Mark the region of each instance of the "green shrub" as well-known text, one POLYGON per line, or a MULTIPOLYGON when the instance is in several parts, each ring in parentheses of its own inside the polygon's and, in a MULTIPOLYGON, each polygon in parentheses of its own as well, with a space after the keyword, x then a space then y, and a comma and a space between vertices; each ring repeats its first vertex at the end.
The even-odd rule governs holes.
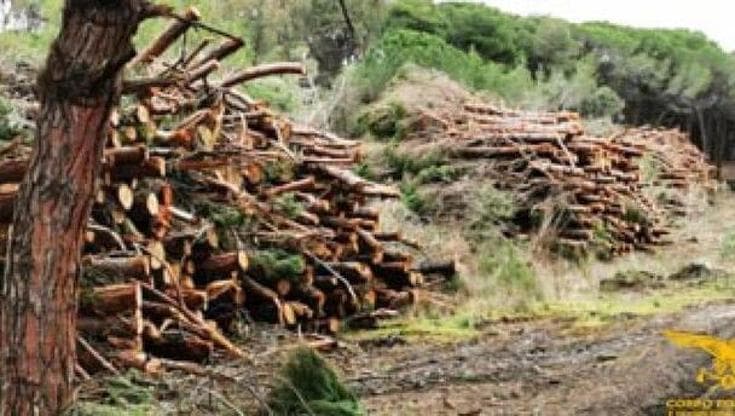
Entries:
POLYGON ((448 183, 453 181, 463 174, 463 169, 459 167, 450 165, 440 165, 442 166, 432 165, 419 171, 415 179, 417 183, 422 184, 441 182, 448 183))
POLYGON ((281 370, 279 379, 268 397, 268 405, 276 415, 289 416, 309 415, 330 416, 360 416, 366 414, 356 395, 343 385, 336 372, 321 356, 311 349, 303 347, 293 352, 287 362, 281 370))
POLYGON ((605 85, 596 89, 589 97, 585 97, 580 104, 579 111, 584 115, 588 117, 611 117, 621 112, 625 106, 625 103, 615 91, 605 85))
POLYGON ((305 270, 306 265, 304 260, 300 255, 291 253, 278 249, 271 250, 263 250, 255 252, 250 259, 250 269, 256 277, 265 281, 274 281, 278 279, 298 280, 305 270))
POLYGON ((282 160, 277 160, 275 161, 268 161, 264 167, 264 173, 265 181, 271 183, 288 182, 294 179, 294 167, 292 163, 282 160))
POLYGON ((289 218, 294 219, 305 210, 301 202, 296 199, 293 193, 287 193, 282 195, 275 199, 274 205, 277 210, 285 215, 289 218))
POLYGON ((401 195, 401 199, 405 206, 414 212, 420 215, 425 214, 429 211, 430 205, 428 201, 420 192, 416 184, 411 181, 406 181, 400 185, 401 195))
POLYGON ((359 135, 370 133, 373 137, 381 139, 395 138, 400 140, 403 129, 402 122, 406 114, 405 108, 399 103, 392 102, 369 108, 358 117, 355 134, 359 135))
POLYGON ((12 113, 12 109, 9 103, 0 97, 0 141, 4 141, 12 139, 20 133, 20 130, 14 124, 11 119, 12 113))
POLYGON ((243 225, 247 222, 247 218, 243 215, 241 211, 225 204, 220 204, 202 200, 195 203, 197 213, 202 216, 208 219, 219 228, 224 228, 237 227, 243 225))
POLYGON ((473 240, 480 241, 497 236, 498 230, 498 226, 511 220, 516 212, 516 205, 513 197, 510 192, 500 190, 490 184, 485 184, 475 189, 470 197, 466 215, 467 233, 473 240))
POLYGON ((363 161, 354 166, 353 171, 359 176, 369 180, 377 180, 377 175, 371 163, 363 161))
POLYGON ((382 160, 391 172, 393 177, 397 179, 401 179, 408 175, 415 175, 425 169, 433 167, 438 167, 444 165, 448 162, 447 157, 439 151, 430 151, 421 156, 407 154, 399 152, 396 146, 389 146, 383 151, 382 160))
POLYGON ((646 225, 650 222, 644 210, 640 207, 634 205, 630 205, 626 205, 625 210, 623 214, 623 219, 625 221, 642 225, 646 225))

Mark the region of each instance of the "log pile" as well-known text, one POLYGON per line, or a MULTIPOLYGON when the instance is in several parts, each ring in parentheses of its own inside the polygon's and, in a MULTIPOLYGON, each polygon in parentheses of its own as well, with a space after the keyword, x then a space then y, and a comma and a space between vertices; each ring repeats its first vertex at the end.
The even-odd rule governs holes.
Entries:
POLYGON ((578 114, 568 112, 537 113, 503 110, 486 104, 465 103, 462 108, 425 111, 414 120, 408 140, 428 141, 453 160, 483 162, 482 174, 491 176, 497 187, 511 191, 519 207, 515 220, 517 233, 550 234, 550 244, 562 250, 587 251, 592 250, 605 256, 622 254, 636 249, 649 250, 654 246, 666 243, 664 236, 670 233, 665 210, 668 206, 660 206, 643 189, 654 185, 669 188, 685 188, 695 185, 710 186, 712 178, 712 169, 703 155, 691 144, 687 135, 673 130, 638 129, 608 138, 586 136, 578 114), (649 159, 657 160, 662 167, 650 178, 645 178, 640 163, 649 159))
POLYGON ((708 162, 706 157, 692 142, 689 136, 677 129, 659 129, 647 127, 625 129, 611 138, 612 142, 624 146, 637 148, 643 151, 643 155, 639 161, 641 166, 644 185, 660 206, 669 214, 673 216, 683 216, 689 214, 688 201, 691 195, 697 195, 701 191, 710 192, 716 189, 715 175, 715 167, 708 162))
MULTIPOLYGON (((397 232, 381 230, 379 212, 368 204, 372 199, 398 197, 398 190, 362 179, 350 170, 361 155, 358 143, 293 123, 235 88, 241 83, 270 74, 304 74, 304 67, 297 63, 272 64, 241 70, 219 79, 216 74, 220 62, 244 44, 231 36, 208 47, 204 42, 172 64, 162 57, 200 16, 193 8, 173 23, 132 61, 124 86, 123 103, 111 119, 98 192, 86 234, 79 322, 80 370, 86 372, 132 367, 153 373, 177 360, 204 363, 218 350, 236 358, 248 355, 226 337, 242 316, 307 331, 335 333, 346 318, 361 322, 392 314, 369 311, 396 310, 416 302, 423 278, 407 248, 418 246, 397 232)), ((0 154, 0 224, 12 221, 13 201, 28 163, 28 155, 19 155, 0 154)))

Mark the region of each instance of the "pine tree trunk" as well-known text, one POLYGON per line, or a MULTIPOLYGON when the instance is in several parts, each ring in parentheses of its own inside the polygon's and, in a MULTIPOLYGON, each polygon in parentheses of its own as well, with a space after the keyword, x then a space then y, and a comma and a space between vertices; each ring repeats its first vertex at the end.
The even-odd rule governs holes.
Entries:
POLYGON ((51 48, 45 67, 37 80, 41 106, 30 169, 22 184, 16 204, 2 289, 0 344, 2 348, 0 406, 0 414, 17 416, 58 414, 74 400, 73 385, 77 288, 83 232, 90 210, 97 173, 100 168, 105 134, 110 113, 120 94, 122 68, 134 55, 131 39, 141 20, 157 12, 141 0, 98 1, 90 0, 65 0, 61 32, 51 48))

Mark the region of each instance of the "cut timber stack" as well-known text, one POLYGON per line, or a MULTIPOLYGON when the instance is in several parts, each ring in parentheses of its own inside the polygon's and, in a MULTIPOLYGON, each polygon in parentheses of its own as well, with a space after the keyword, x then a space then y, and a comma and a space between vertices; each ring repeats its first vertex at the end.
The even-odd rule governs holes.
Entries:
POLYGON ((668 187, 686 187, 693 184, 708 185, 711 180, 711 167, 683 133, 645 129, 628 131, 624 134, 609 138, 588 137, 577 114, 568 112, 535 113, 503 110, 486 104, 467 103, 461 108, 422 113, 414 120, 409 139, 428 141, 454 160, 482 162, 482 174, 491 176, 496 186, 512 192, 520 209, 515 219, 517 233, 539 233, 541 228, 551 229, 549 244, 563 250, 586 251, 592 249, 600 255, 615 255, 638 249, 647 250, 666 241, 662 238, 669 233, 664 212, 643 190, 649 183, 643 180, 640 166, 645 157, 659 158, 667 168, 659 171, 654 183, 668 187))
MULTIPOLYGON (((122 106, 112 116, 98 192, 87 231, 79 325, 80 364, 86 372, 129 366, 152 372, 177 360, 204 362, 217 350, 238 358, 248 355, 226 337, 233 321, 242 315, 306 331, 336 332, 345 318, 387 316, 392 313, 371 314, 372 309, 396 310, 415 302, 423 279, 405 248, 417 246, 397 232, 381 230, 379 212, 368 204, 372 199, 398 197, 396 189, 361 179, 350 170, 361 155, 358 143, 295 124, 235 88, 243 82, 271 74, 304 74, 304 67, 293 63, 271 64, 237 71, 220 80, 215 75, 221 61, 244 45, 232 36, 213 46, 200 45, 191 51, 182 51, 177 62, 164 62, 163 55, 198 19, 198 13, 191 8, 139 54, 128 69, 122 106)), ((0 158, 0 222, 7 224, 12 218, 12 202, 27 165, 27 156, 0 158)))
POLYGON ((623 146, 640 149, 643 153, 640 163, 642 167, 644 184, 657 201, 666 211, 674 216, 685 216, 688 212, 687 205, 690 195, 697 195, 699 190, 710 192, 716 190, 715 173, 715 167, 708 162, 704 154, 692 142, 689 136, 677 129, 659 129, 648 127, 627 129, 613 136, 612 142, 623 146))

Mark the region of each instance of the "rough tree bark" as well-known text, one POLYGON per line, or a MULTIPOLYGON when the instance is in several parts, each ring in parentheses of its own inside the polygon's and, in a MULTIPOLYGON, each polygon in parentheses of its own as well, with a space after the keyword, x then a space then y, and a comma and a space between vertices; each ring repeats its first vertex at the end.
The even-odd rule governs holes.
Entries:
POLYGON ((122 68, 135 55, 131 41, 140 21, 169 11, 140 0, 65 0, 62 28, 48 55, 46 65, 38 79, 38 90, 41 106, 30 170, 22 184, 15 207, 2 290, 0 341, 2 347, 0 405, 0 414, 17 416, 58 414, 74 400, 72 385, 75 359, 75 338, 77 283, 83 233, 90 210, 95 178, 100 168, 105 134, 110 113, 120 94, 122 68))

